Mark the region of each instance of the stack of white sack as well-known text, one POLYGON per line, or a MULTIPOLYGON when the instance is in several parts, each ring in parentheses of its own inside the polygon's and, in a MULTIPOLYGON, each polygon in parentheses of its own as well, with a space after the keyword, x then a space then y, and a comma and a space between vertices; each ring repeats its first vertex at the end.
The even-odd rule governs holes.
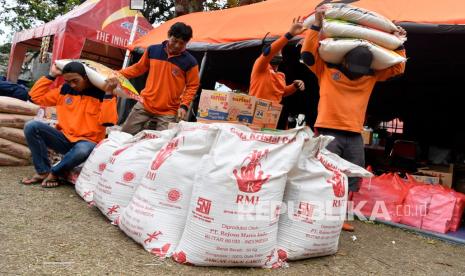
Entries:
POLYGON ((23 130, 24 126, 28 121, 33 120, 39 109, 37 105, 14 98, 1 96, 0 99, 0 166, 22 166, 31 164, 32 159, 30 151, 27 144, 23 130))
POLYGON ((79 176, 76 182, 75 187, 77 194, 82 197, 85 201, 89 203, 93 202, 93 194, 98 181, 111 158, 112 154, 128 140, 133 137, 131 134, 119 131, 113 131, 108 136, 108 137, 95 146, 92 152, 85 163, 79 176))
POLYGON ((123 211, 118 220, 119 227, 129 236, 142 245, 148 251, 160 257, 170 257, 177 245, 183 232, 188 214, 195 174, 199 171, 202 157, 210 151, 210 147, 216 138, 218 130, 214 125, 180 122, 177 136, 169 142, 153 157, 148 170, 127 207, 123 211))
POLYGON ((137 187, 150 168, 150 163, 154 156, 156 156, 162 147, 170 141, 175 135, 178 129, 169 129, 171 130, 157 131, 144 130, 123 143, 121 147, 114 151, 101 174, 94 191, 94 203, 106 217, 112 221, 118 218, 122 211, 129 203, 137 187))
MULTIPOLYGON (((371 68, 375 70, 381 70, 402 62, 406 62, 406 59, 393 51, 403 45, 406 40, 393 34, 399 29, 390 20, 377 13, 360 8, 345 4, 325 4, 325 18, 321 29, 322 39, 320 42, 319 53, 322 59, 329 63, 340 64, 346 53, 358 46, 367 46, 374 56, 371 68)), ((310 28, 316 18, 312 15, 304 21, 304 25, 310 28)))
POLYGON ((281 214, 279 222, 278 243, 278 254, 281 261, 296 260, 333 254, 337 252, 342 225, 346 216, 348 187, 348 176, 363 177, 370 177, 371 173, 360 167, 346 161, 337 155, 326 150, 326 146, 334 139, 329 136, 320 136, 308 140, 301 153, 297 164, 288 175, 284 198, 284 203, 287 207, 281 214))

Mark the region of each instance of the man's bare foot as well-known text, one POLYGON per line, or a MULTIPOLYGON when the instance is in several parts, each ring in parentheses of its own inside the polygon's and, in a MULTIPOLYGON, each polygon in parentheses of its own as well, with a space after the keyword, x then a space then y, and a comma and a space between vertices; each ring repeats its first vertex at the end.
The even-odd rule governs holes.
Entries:
POLYGON ((47 173, 43 174, 36 174, 31 177, 26 177, 21 180, 20 183, 26 185, 38 184, 43 182, 47 177, 49 174, 50 173, 47 173))
POLYGON ((53 188, 57 187, 61 185, 61 181, 59 180, 57 176, 56 176, 51 173, 42 181, 41 186, 41 187, 46 188, 53 188))

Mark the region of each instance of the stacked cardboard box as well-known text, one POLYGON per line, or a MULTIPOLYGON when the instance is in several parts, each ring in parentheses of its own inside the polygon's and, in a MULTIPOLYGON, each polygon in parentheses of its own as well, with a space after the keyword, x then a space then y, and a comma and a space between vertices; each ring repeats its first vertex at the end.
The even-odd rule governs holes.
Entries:
POLYGON ((252 128, 258 129, 267 128, 276 129, 282 108, 282 105, 266 100, 253 97, 246 94, 208 90, 203 90, 201 96, 198 111, 197 120, 201 122, 230 121, 229 122, 244 124, 252 128))

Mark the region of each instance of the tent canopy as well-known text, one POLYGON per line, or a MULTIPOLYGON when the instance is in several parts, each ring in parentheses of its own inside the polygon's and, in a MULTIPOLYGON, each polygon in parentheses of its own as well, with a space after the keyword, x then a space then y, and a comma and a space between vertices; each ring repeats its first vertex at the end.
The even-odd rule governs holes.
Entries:
POLYGON ((188 47, 192 50, 227 50, 253 46, 258 44, 268 31, 272 37, 280 36, 287 32, 293 19, 299 16, 306 17, 313 13, 315 6, 321 3, 349 3, 353 5, 377 12, 392 20, 405 23, 420 23, 435 27, 439 24, 465 24, 465 0, 444 0, 434 6, 423 0, 343 0, 339 1, 305 0, 269 0, 254 4, 223 10, 188 14, 168 21, 154 29, 147 35, 135 41, 129 48, 133 49, 137 47, 145 48, 153 44, 159 43, 166 39, 169 27, 176 22, 184 22, 192 26, 195 34, 188 47))
MULTIPOLYGON (((29 49, 40 49, 42 37, 53 36, 53 45, 52 60, 67 58, 83 58, 92 59, 106 64, 112 67, 121 67, 124 56, 124 51, 128 43, 134 20, 137 11, 129 9, 129 0, 88 0, 82 4, 66 14, 38 27, 16 33, 13 38, 7 77, 9 81, 16 81, 24 58, 25 52, 29 49)), ((138 26, 135 38, 141 37, 149 32, 153 27, 139 12, 138 17, 138 26)))

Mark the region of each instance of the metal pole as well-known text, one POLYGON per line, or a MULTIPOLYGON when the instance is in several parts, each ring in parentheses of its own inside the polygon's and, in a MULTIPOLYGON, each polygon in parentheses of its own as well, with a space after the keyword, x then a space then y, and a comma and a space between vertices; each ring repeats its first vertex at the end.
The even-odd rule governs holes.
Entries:
MULTIPOLYGON (((208 56, 208 51, 205 51, 204 55, 203 55, 200 67, 199 76, 200 81, 200 85, 199 90, 201 90, 201 81, 204 74, 207 60, 208 56)), ((195 101, 192 101, 189 107, 188 112, 188 120, 190 121, 191 118, 196 116, 195 112, 194 114, 193 103, 195 101)), ((194 98, 197 96, 198 92, 197 90, 196 96, 194 98)))
MULTIPOLYGON (((132 28, 129 39, 128 44, 129 45, 133 42, 137 30, 138 22, 138 12, 136 12, 132 28)), ((118 106, 117 110, 118 114, 124 114, 124 111, 126 106, 126 102, 127 102, 125 98, 119 98, 118 101, 118 106)), ((124 68, 128 67, 129 62, 131 53, 129 49, 127 49, 125 55, 125 56, 122 67, 124 70, 124 68)), ((122 123, 120 117, 118 121, 118 123, 122 123)))

